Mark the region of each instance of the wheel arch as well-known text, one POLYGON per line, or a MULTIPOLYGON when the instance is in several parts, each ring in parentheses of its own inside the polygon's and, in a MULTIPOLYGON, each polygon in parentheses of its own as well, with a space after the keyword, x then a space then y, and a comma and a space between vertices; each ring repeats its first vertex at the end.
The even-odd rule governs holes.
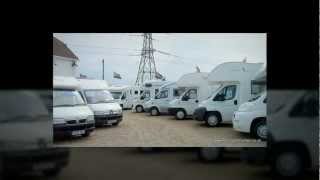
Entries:
POLYGON ((264 117, 260 116, 262 117, 257 117, 252 120, 250 127, 250 133, 253 133, 254 128, 256 124, 262 121, 266 121, 266 117, 264 117))

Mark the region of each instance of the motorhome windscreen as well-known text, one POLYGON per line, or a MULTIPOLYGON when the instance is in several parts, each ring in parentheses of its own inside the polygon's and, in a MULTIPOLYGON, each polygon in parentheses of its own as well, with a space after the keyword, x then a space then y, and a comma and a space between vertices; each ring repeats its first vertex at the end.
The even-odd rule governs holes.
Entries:
POLYGON ((65 106, 70 106, 85 105, 85 103, 78 91, 74 90, 54 90, 53 93, 53 105, 54 107, 65 106))
POLYGON ((111 93, 114 99, 120 99, 120 98, 122 94, 122 92, 115 91, 111 91, 111 93))
POLYGON ((179 97, 185 92, 186 88, 176 88, 178 89, 173 89, 173 96, 175 97, 179 97))
POLYGON ((86 99, 88 103, 89 104, 93 104, 104 103, 113 102, 113 100, 114 100, 112 95, 109 91, 105 90, 85 90, 84 92, 86 99))
POLYGON ((261 93, 266 90, 266 84, 265 82, 257 81, 251 81, 251 94, 253 95, 257 95, 261 93))
POLYGON ((155 99, 161 99, 168 98, 168 96, 169 90, 167 89, 163 90, 161 90, 160 93, 158 93, 155 97, 155 99))

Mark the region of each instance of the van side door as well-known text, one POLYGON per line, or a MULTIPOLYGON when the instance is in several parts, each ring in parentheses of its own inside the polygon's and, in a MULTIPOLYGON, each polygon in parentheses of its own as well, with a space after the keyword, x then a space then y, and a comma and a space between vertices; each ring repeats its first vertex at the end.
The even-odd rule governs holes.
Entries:
POLYGON ((220 91, 213 99, 214 102, 215 100, 215 108, 221 113, 223 122, 227 122, 232 121, 232 117, 234 112, 238 109, 239 105, 239 94, 239 85, 237 84, 233 84, 235 85, 228 85, 226 86, 222 89, 220 91))

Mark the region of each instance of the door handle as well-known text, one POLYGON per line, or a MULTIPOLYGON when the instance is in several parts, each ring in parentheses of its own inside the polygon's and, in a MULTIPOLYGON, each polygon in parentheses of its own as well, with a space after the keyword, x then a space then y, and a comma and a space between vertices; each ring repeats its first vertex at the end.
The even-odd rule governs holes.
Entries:
POLYGON ((196 100, 194 101, 197 103, 200 101, 196 100))
POLYGON ((237 105, 238 104, 236 99, 235 101, 234 99, 234 105, 237 105))

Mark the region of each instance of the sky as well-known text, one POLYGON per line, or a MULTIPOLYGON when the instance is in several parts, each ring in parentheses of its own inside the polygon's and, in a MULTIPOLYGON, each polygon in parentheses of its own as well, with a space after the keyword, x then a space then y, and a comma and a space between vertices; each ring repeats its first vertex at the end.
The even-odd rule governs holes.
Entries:
MULTIPOLYGON (((248 62, 259 62, 266 63, 266 33, 170 33, 152 33, 153 41, 153 48, 165 52, 169 53, 176 56, 170 56, 155 52, 154 57, 157 71, 163 75, 170 81, 177 81, 182 75, 187 73, 196 72, 196 65, 200 68, 201 72, 209 72, 216 66, 224 62, 237 61, 241 61, 246 58, 248 62)), ((134 85, 137 75, 143 41, 142 33, 54 33, 53 36, 64 42, 76 55, 80 59, 79 68, 79 73, 86 75, 90 78, 102 79, 102 58, 105 62, 105 79, 111 84, 134 85), (123 79, 113 79, 113 72, 119 73, 123 79)))

